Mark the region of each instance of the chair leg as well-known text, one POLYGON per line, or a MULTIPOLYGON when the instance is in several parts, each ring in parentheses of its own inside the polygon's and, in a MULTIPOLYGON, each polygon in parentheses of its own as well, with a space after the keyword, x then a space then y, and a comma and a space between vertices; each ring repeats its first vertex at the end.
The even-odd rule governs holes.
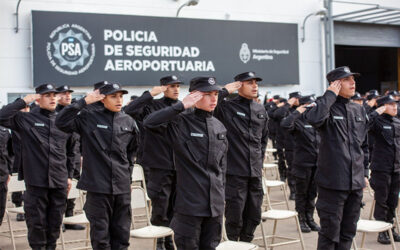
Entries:
POLYGON ((298 216, 296 214, 295 219, 296 223, 298 232, 299 234, 300 242, 303 250, 307 249, 305 247, 305 245, 304 240, 302 234, 299 222, 298 216))
MULTIPOLYGON (((268 248, 267 240, 266 236, 266 232, 264 228, 264 224, 262 220, 261 221, 261 226, 262 236, 264 244, 264 248, 267 250, 268 248)), ((266 224, 266 221, 265 222, 266 224)))
POLYGON ((86 248, 88 248, 90 237, 90 224, 87 224, 86 229, 86 239, 85 244, 86 248))
POLYGON ((11 221, 10 215, 6 209, 5 213, 7 216, 7 220, 10 232, 10 236, 12 245, 14 250, 16 250, 16 248, 14 234, 11 221))
POLYGON ((362 234, 361 246, 359 247, 363 248, 364 246, 366 233, 364 231, 362 234))
POLYGON ((353 248, 354 250, 358 250, 355 239, 355 236, 352 241, 353 248))
POLYGON ((392 250, 396 250, 396 248, 393 236, 392 231, 390 228, 388 231, 392 247, 392 250))
POLYGON ((176 244, 174 238, 174 233, 173 231, 172 235, 171 235, 174 248, 174 250, 177 250, 176 244))
POLYGON ((287 187, 283 186, 284 199, 285 199, 287 210, 291 210, 289 208, 289 202, 286 188, 287 187))
POLYGON ((154 238, 153 241, 153 250, 156 250, 157 244, 157 238, 154 238))
POLYGON ((62 250, 65 250, 65 245, 64 236, 62 228, 62 226, 61 224, 60 231, 60 237, 61 235, 60 239, 61 237, 62 250))
MULTIPOLYGON (((276 232, 277 224, 278 221, 275 219, 274 222, 272 235, 271 244, 274 244, 276 232)), ((273 247, 271 247, 271 250, 273 250, 273 247)))

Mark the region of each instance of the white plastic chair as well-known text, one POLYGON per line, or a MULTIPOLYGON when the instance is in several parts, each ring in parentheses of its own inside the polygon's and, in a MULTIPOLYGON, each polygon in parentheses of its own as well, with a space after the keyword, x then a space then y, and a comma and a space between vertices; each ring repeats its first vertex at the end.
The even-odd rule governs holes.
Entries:
MULTIPOLYGON (((305 245, 300 226, 298 218, 298 215, 296 211, 272 209, 268 192, 266 192, 265 195, 267 202, 267 206, 268 210, 262 213, 261 217, 262 219, 261 224, 262 236, 265 248, 266 249, 270 248, 271 250, 275 247, 281 246, 289 244, 300 243, 303 250, 305 250, 305 245), (300 238, 294 238, 285 236, 277 235, 276 232, 277 222, 280 220, 290 219, 292 218, 295 220, 297 229, 300 238), (274 224, 273 228, 272 235, 266 235, 266 230, 263 225, 269 220, 273 220, 274 224), (281 239, 285 240, 284 242, 274 243, 275 239, 281 239), (268 239, 271 238, 271 244, 268 244, 268 239)), ((266 179, 263 178, 263 186, 266 187, 266 179)))
MULTIPOLYGON (((16 250, 15 239, 16 238, 22 237, 26 237, 27 235, 27 228, 21 229, 14 229, 12 225, 11 216, 11 214, 16 214, 20 213, 23 214, 25 213, 24 208, 23 206, 19 207, 6 208, 5 213, 7 221, 8 227, 9 229, 5 231, 0 232, 0 236, 9 237, 11 240, 12 245, 14 250, 16 250), (14 234, 16 233, 23 233, 21 234, 14 234)), ((25 182, 23 181, 19 181, 17 175, 13 175, 12 177, 11 175, 10 181, 8 185, 8 191, 9 193, 16 192, 24 192, 26 189, 25 182)))
MULTIPOLYGON (((157 239, 166 237, 171 236, 173 241, 174 249, 176 250, 176 247, 174 239, 174 233, 172 229, 168 227, 158 226, 153 226, 150 221, 149 211, 148 208, 146 194, 145 190, 141 187, 137 186, 133 186, 132 189, 131 198, 132 214, 134 215, 134 209, 144 209, 146 218, 146 225, 140 228, 131 230, 129 235, 134 238, 147 239, 153 239, 153 249, 155 250, 157 245, 157 239)), ((132 217, 132 224, 134 225, 135 221, 134 220, 135 216, 132 217)))
MULTIPOLYGON (((86 237, 83 239, 78 239, 67 241, 65 241, 64 234, 62 228, 61 229, 61 238, 60 236, 62 248, 64 250, 66 249, 66 244, 73 244, 83 242, 85 243, 85 246, 73 249, 91 249, 91 246, 89 245, 90 241, 90 225, 88 220, 84 212, 81 213, 70 217, 64 217, 63 220, 63 224, 70 225, 77 225, 77 224, 86 226, 86 237)), ((80 190, 76 188, 77 182, 78 181, 74 180, 73 179, 71 188, 68 194, 68 199, 80 199, 82 202, 82 193, 80 190)))
POLYGON ((226 233, 225 224, 225 218, 223 219, 222 228, 222 240, 218 246, 217 246, 216 250, 255 250, 259 248, 257 245, 251 243, 238 241, 233 241, 229 240, 226 233))

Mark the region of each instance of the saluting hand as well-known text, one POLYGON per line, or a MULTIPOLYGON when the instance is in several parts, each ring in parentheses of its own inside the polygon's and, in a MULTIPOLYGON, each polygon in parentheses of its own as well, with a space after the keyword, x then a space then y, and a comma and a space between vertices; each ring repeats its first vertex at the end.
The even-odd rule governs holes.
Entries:
POLYGON ((386 110, 386 106, 384 105, 380 107, 375 110, 379 115, 383 114, 386 110))
POLYGON ((236 81, 225 85, 224 87, 227 89, 230 94, 237 90, 242 86, 242 82, 238 81, 236 81))
POLYGON ((306 110, 306 108, 307 104, 304 104, 295 109, 300 113, 304 113, 306 110))
POLYGON ((337 96, 338 96, 341 88, 341 81, 339 80, 337 80, 333 82, 327 89, 335 93, 336 95, 337 96))
POLYGON ((194 91, 186 96, 182 101, 183 104, 185 109, 189 108, 193 106, 200 100, 201 100, 204 94, 203 92, 198 91, 194 91))
POLYGON ((291 106, 293 106, 298 98, 294 97, 293 97, 291 98, 286 102, 291 106))
POLYGON ((277 107, 281 107, 285 105, 285 102, 279 102, 281 103, 277 104, 277 107))
POLYGON ((23 98, 23 99, 27 105, 36 100, 40 98, 40 94, 29 94, 27 95, 23 98))
POLYGON ((375 98, 372 99, 367 101, 367 103, 370 107, 374 107, 376 105, 377 99, 375 98))
POLYGON ((101 94, 100 95, 100 91, 98 89, 94 91, 87 94, 86 98, 85 96, 85 101, 87 104, 91 104, 99 101, 103 99, 104 99, 105 95, 101 94))
POLYGON ((153 97, 158 95, 163 92, 167 90, 167 86, 163 85, 161 86, 157 86, 153 87, 151 91, 150 92, 150 93, 153 97))

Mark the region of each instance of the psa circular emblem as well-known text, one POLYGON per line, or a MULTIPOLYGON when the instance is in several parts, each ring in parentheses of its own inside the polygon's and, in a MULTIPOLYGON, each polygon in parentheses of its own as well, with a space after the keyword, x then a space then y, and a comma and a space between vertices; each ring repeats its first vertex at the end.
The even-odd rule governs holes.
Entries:
POLYGON ((82 73, 89 69, 93 62, 95 55, 95 45, 89 32, 81 26, 77 24, 64 24, 59 26, 50 33, 46 48, 47 55, 50 63, 58 72, 67 75, 77 75, 82 73))

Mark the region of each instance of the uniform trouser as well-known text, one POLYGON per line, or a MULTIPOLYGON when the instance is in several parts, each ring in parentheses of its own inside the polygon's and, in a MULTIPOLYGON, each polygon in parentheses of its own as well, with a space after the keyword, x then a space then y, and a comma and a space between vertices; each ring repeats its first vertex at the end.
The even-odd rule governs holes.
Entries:
POLYGON ((374 216, 376 220, 384 221, 392 223, 395 216, 395 210, 397 206, 399 197, 398 198, 400 187, 400 173, 388 173, 384 172, 372 171, 371 175, 370 184, 374 190, 376 203, 375 204, 374 216))
POLYGON ((130 230, 131 224, 131 194, 129 193, 113 195, 114 194, 106 194, 91 192, 87 192, 87 198, 84 206, 84 210, 90 223, 90 232, 92 248, 95 250, 128 249, 129 245, 130 230))
POLYGON ((359 220, 363 191, 362 189, 345 191, 339 190, 327 189, 317 185, 318 198, 316 206, 320 220, 321 231, 319 231, 318 244, 318 250, 349 250, 352 244, 352 240, 356 234, 357 222, 359 220))
POLYGON ((65 209, 65 204, 67 197, 67 188, 49 188, 26 185, 24 211, 25 209, 26 222, 28 230, 28 238, 29 244, 33 249, 37 249, 45 247, 49 249, 55 249, 57 240, 59 237, 62 220, 65 209))
POLYGON ((214 250, 219 244, 221 239, 222 221, 222 216, 210 217, 203 217, 184 215, 177 213, 175 213, 171 222, 171 227, 174 231, 175 235, 175 240, 178 250, 214 250))
POLYGON ((23 192, 14 192, 11 195, 11 199, 13 204, 14 203, 16 207, 20 207, 22 206, 23 198, 23 192))
POLYGON ((152 213, 151 220, 152 224, 159 226, 169 226, 170 223, 173 216, 173 212, 174 204, 176 189, 176 170, 169 170, 150 168, 148 183, 147 185, 148 189, 148 194, 152 202, 152 213))
POLYGON ((0 226, 1 226, 3 219, 5 211, 7 199, 7 182, 5 181, 0 183, 0 226))
POLYGON ((66 217, 70 217, 73 216, 74 212, 73 212, 75 205, 75 198, 73 199, 67 199, 66 204, 66 208, 65 215, 66 217))
POLYGON ((305 167, 294 165, 294 172, 296 183, 296 197, 295 201, 296 211, 300 214, 304 214, 302 215, 308 214, 313 215, 315 208, 315 199, 317 195, 317 191, 316 184, 314 178, 315 176, 316 166, 312 167, 305 167))
POLYGON ((278 167, 279 173, 281 177, 282 180, 285 180, 287 176, 287 168, 285 160, 284 150, 281 148, 277 148, 278 163, 278 167))
MULTIPOLYGON (((273 147, 273 148, 277 148, 276 141, 276 135, 274 134, 275 135, 270 135, 270 137, 269 137, 272 143, 273 147)), ((277 151, 276 153, 275 151, 273 154, 275 160, 277 159, 278 155, 277 151)))
POLYGON ((296 191, 296 182, 295 178, 293 174, 293 166, 294 152, 291 150, 285 150, 285 156, 287 164, 288 169, 287 170, 288 185, 291 193, 295 193, 296 191))
POLYGON ((235 241, 239 239, 242 241, 251 242, 254 237, 254 232, 256 228, 260 223, 261 219, 261 209, 263 198, 262 177, 246 177, 230 175, 226 175, 226 186, 225 190, 226 202, 225 212, 226 222, 226 230, 228 238, 235 241))

